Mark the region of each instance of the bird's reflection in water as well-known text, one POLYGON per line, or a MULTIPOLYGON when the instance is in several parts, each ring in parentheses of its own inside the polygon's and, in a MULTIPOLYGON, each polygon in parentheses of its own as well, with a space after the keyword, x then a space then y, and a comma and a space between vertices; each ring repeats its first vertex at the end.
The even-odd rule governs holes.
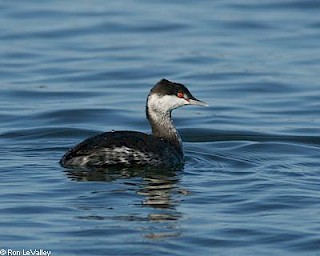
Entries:
MULTIPOLYGON (((139 209, 142 210, 145 217, 138 217, 135 215, 117 216, 113 216, 112 219, 133 221, 147 221, 148 225, 141 227, 146 232, 144 236, 150 239, 162 239, 175 236, 180 236, 180 232, 177 226, 178 220, 182 217, 176 208, 179 203, 179 196, 186 193, 179 186, 181 171, 177 170, 177 171, 158 169, 131 169, 97 169, 93 170, 81 169, 69 169, 66 171, 69 178, 74 181, 83 182, 97 181, 102 182, 112 182, 117 180, 121 180, 123 184, 127 187, 126 191, 133 189, 136 195, 142 198, 139 204, 139 209)), ((99 216, 99 219, 111 218, 109 217, 103 217, 99 216)), ((134 205, 129 206, 127 207, 134 207, 134 205)), ((88 218, 92 218, 92 216, 88 216, 88 218)))

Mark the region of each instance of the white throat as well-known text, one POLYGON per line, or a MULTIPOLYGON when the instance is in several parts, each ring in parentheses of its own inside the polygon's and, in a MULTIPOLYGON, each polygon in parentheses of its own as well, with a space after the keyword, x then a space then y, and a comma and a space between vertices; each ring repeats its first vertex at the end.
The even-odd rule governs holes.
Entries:
POLYGON ((147 117, 149 120, 152 130, 153 136, 165 139, 182 148, 182 143, 181 138, 176 129, 171 118, 171 111, 176 108, 185 105, 185 100, 177 98, 178 97, 168 95, 160 96, 156 94, 148 95, 147 106, 147 117))

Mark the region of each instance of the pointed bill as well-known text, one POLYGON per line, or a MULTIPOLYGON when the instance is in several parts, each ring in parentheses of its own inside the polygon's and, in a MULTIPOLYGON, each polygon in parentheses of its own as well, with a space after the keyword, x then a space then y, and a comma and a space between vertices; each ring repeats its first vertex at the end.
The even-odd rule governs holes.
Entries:
POLYGON ((191 99, 188 100, 190 105, 196 105, 208 107, 208 104, 195 98, 191 99))

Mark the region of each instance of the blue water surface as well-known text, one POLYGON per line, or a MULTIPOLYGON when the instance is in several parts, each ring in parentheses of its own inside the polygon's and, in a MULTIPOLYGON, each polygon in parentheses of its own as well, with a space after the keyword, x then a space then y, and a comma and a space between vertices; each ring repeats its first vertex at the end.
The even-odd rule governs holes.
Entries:
POLYGON ((20 251, 30 249, 50 250, 53 255, 262 255, 320 255, 320 85, 319 81, 320 51, 320 2, 315 0, 298 1, 274 0, 263 2, 249 0, 231 1, 139 1, 135 0, 113 1, 34 1, 13 1, 1 2, 0 67, 0 171, 1 175, 0 222, 0 249, 20 251), (145 101, 150 88, 163 77, 187 85, 194 96, 208 103, 208 108, 188 107, 175 110, 172 116, 184 142, 186 161, 184 169, 178 172, 131 170, 97 172, 68 170, 61 167, 58 162, 67 149, 86 138, 102 131, 119 130, 151 131, 145 117, 145 101))

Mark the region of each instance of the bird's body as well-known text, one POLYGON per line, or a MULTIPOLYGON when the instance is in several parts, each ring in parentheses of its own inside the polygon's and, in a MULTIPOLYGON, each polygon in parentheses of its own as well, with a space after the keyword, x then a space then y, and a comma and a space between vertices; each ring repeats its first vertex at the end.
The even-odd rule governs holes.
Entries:
POLYGON ((61 162, 67 166, 88 166, 101 168, 108 167, 119 167, 142 166, 152 166, 167 167, 171 168, 178 167, 183 163, 183 153, 168 141, 144 133, 131 131, 118 131, 114 132, 108 132, 97 135, 82 142, 72 149, 62 158, 61 162))
POLYGON ((152 135, 145 134, 140 132, 130 131, 115 131, 102 133, 85 140, 68 151, 59 162, 65 167, 107 168, 110 167, 144 167, 148 166, 166 168, 181 168, 184 163, 184 155, 181 139, 171 119, 171 111, 178 107, 191 104, 196 105, 206 105, 206 104, 194 98, 183 84, 174 83, 163 79, 153 87, 148 96, 146 107, 146 114, 152 129, 152 135))

